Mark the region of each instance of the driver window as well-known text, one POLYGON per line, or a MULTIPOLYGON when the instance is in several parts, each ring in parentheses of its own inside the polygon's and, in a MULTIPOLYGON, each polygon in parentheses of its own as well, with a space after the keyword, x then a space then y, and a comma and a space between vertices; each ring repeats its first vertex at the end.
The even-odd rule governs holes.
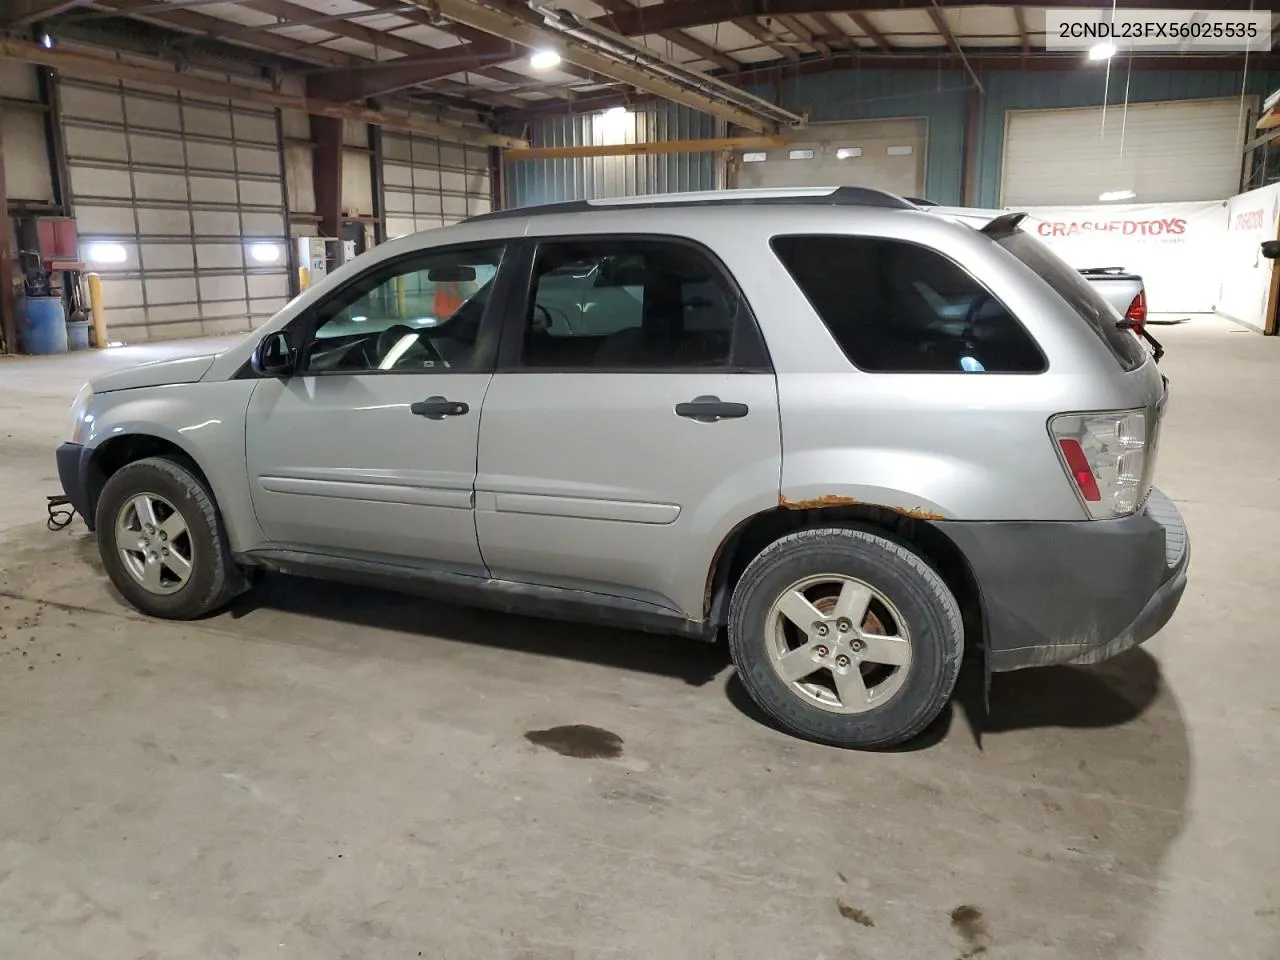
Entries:
POLYGON ((304 373, 436 372, 475 369, 479 328, 503 252, 502 246, 459 250, 425 251, 419 256, 385 265, 353 282, 320 307, 303 366, 304 373))

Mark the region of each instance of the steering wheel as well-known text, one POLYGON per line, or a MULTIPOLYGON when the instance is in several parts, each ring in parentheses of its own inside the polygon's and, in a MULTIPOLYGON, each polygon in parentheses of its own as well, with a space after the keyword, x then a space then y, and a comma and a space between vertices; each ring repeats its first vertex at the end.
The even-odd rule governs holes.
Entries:
POLYGON ((533 306, 533 317, 531 318, 530 331, 537 333, 549 333, 553 324, 553 318, 549 309, 543 305, 535 303, 533 306))
POLYGON ((431 342, 426 338, 422 337, 422 331, 413 328, 405 324, 394 324, 379 333, 375 344, 376 358, 379 365, 384 362, 391 353, 406 336, 412 337, 427 350, 432 360, 443 366, 448 366, 443 357, 431 342))

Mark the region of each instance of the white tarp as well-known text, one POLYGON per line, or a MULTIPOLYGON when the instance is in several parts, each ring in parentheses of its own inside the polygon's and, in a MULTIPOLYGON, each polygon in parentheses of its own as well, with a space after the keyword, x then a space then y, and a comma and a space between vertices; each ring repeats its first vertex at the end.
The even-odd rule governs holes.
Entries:
POLYGON ((1227 202, 1225 222, 1214 276, 1217 281, 1214 312, 1260 330, 1264 329, 1272 272, 1272 261, 1261 257, 1260 246, 1264 240, 1275 240, 1280 219, 1280 184, 1274 184, 1230 198, 1227 202))
MULTIPOLYGON (((1149 312, 1180 313, 1212 312, 1219 298, 1219 280, 1228 200, 1140 204, 1111 204, 1074 207, 1018 207, 1030 215, 1021 226, 1034 234, 1073 267, 1120 267, 1144 277, 1149 312)), ((1275 236, 1273 219, 1271 238, 1275 236)))

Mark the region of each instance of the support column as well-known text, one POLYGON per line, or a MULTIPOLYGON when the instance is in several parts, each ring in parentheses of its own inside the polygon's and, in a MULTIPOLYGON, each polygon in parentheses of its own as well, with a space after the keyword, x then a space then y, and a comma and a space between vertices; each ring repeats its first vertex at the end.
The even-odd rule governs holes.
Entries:
POLYGON ((15 254, 12 241, 12 224, 8 208, 8 198, 5 171, 5 160, 3 130, 3 105, 0 103, 0 338, 5 352, 16 353, 18 349, 16 301, 14 290, 15 268, 15 254))
POLYGON ((977 194, 978 190, 978 144, 980 133, 983 93, 978 87, 974 86, 969 88, 966 94, 966 117, 964 129, 964 162, 962 192, 962 205, 972 207, 979 206, 977 194))
POLYGON ((343 120, 337 118, 312 115, 310 119, 312 134, 316 147, 312 154, 314 188, 321 236, 337 238, 341 236, 342 212, 343 120))

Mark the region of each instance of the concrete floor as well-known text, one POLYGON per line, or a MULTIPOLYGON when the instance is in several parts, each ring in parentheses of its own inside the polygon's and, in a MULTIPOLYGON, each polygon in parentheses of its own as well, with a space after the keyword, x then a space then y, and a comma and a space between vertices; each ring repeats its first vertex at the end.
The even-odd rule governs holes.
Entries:
POLYGON ((1275 543, 1280 534, 1279 344, 1208 319, 1162 331, 1173 388, 1159 482, 1184 509, 1195 543, 1191 584, 1173 624, 1144 648, 1095 669, 1059 668, 998 677, 978 744, 979 700, 970 693, 913 749, 881 755, 841 752, 793 740, 759 722, 719 649, 688 642, 493 615, 376 592, 278 578, 207 622, 177 625, 141 619, 111 595, 84 526, 47 532, 42 497, 57 490, 53 458, 70 398, 90 371, 191 348, 186 344, 53 359, 0 360, 0 956, 26 959, 261 958, 860 958, 1267 958, 1280 958, 1280 695, 1275 543), (529 732, 577 723, 616 733, 615 758, 568 757, 530 741, 529 732))

